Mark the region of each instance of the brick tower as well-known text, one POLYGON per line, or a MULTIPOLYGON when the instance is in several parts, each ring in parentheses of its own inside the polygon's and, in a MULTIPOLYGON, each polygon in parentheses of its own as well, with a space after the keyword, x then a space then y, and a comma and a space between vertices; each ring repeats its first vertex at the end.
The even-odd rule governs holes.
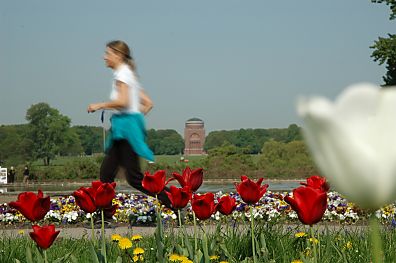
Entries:
POLYGON ((184 155, 200 155, 204 154, 203 145, 204 147, 205 137, 204 123, 201 119, 197 118, 192 118, 188 120, 187 120, 185 124, 185 128, 184 135, 185 144, 184 155))

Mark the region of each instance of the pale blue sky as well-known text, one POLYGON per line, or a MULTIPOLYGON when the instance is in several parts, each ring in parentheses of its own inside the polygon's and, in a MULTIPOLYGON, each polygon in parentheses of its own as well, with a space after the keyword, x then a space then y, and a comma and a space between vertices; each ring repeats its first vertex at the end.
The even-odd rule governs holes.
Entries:
POLYGON ((127 42, 133 50, 142 84, 153 99, 155 106, 147 119, 148 127, 157 129, 172 128, 182 133, 186 119, 198 117, 204 120, 207 131, 226 129, 287 127, 290 123, 299 123, 295 110, 295 101, 298 95, 320 94, 333 98, 347 85, 363 81, 381 84, 385 68, 376 64, 370 57, 372 51, 369 47, 379 37, 395 32, 395 21, 389 21, 389 7, 366 0, 296 1, 233 0, 103 1, 15 1, 3 1, 0 5, 0 124, 25 123, 25 114, 30 105, 40 102, 47 102, 72 119, 73 125, 100 125, 99 114, 86 114, 86 108, 89 103, 108 99, 112 74, 104 65, 102 58, 105 44, 110 40, 121 39, 127 42))

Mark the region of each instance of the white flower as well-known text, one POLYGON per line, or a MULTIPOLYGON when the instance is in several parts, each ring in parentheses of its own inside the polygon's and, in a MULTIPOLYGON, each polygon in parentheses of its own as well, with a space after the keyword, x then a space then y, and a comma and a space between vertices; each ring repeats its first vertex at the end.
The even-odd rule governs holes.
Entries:
POLYGON ((337 99, 334 103, 322 97, 315 97, 308 99, 300 99, 297 106, 299 115, 304 119, 303 129, 305 138, 312 153, 315 161, 321 171, 335 188, 349 200, 354 202, 364 208, 369 208, 373 209, 392 202, 396 199, 396 88, 382 88, 369 84, 358 84, 347 88, 337 99))

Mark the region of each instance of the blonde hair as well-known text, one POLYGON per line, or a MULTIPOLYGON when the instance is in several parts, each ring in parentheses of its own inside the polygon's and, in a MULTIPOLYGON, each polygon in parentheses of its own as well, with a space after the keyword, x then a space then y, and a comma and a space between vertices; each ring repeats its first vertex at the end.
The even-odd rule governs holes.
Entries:
POLYGON ((114 41, 108 42, 106 46, 110 48, 118 53, 122 56, 124 61, 130 68, 133 72, 136 72, 136 65, 133 58, 130 50, 127 44, 124 42, 120 40, 116 40, 114 41))

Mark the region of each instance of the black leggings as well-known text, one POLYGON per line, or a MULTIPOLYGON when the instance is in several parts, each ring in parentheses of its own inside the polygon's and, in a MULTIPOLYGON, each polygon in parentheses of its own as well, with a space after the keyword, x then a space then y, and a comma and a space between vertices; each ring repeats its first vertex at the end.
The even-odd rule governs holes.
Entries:
MULTIPOLYGON (((129 185, 142 192, 148 195, 154 196, 151 193, 144 189, 142 185, 143 175, 141 171, 139 158, 127 140, 115 140, 112 146, 109 150, 102 163, 100 171, 100 180, 105 183, 109 183, 114 182, 117 173, 120 166, 124 167, 127 173, 126 178, 129 185)), ((161 203, 167 207, 171 209, 171 203, 169 199, 164 190, 170 191, 168 187, 166 187, 162 192, 158 194, 158 198, 161 203)))

